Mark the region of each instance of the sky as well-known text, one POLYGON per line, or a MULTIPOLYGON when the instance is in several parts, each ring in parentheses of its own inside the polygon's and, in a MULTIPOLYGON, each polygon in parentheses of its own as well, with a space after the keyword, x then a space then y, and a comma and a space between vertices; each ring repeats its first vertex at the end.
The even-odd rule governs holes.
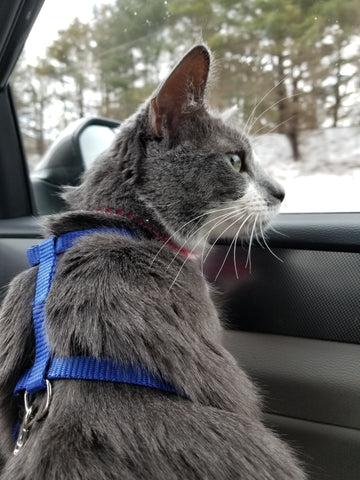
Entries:
POLYGON ((76 17, 81 21, 85 23, 90 22, 93 16, 92 10, 94 4, 98 5, 110 3, 110 0, 46 0, 41 10, 34 26, 29 36, 25 46, 25 51, 26 57, 30 63, 38 57, 44 56, 46 48, 57 38, 57 32, 62 29, 66 29, 76 17))

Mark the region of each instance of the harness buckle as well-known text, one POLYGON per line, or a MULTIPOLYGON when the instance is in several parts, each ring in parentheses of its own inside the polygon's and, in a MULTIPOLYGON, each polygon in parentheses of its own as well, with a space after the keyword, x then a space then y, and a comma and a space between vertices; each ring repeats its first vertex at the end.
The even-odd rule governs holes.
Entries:
POLYGON ((29 403, 29 394, 26 390, 24 393, 24 400, 25 414, 23 424, 17 440, 13 454, 16 456, 19 452, 25 443, 29 435, 31 428, 35 421, 41 421, 47 415, 51 401, 52 391, 50 380, 46 379, 47 394, 46 401, 44 408, 34 414, 33 406, 29 403))

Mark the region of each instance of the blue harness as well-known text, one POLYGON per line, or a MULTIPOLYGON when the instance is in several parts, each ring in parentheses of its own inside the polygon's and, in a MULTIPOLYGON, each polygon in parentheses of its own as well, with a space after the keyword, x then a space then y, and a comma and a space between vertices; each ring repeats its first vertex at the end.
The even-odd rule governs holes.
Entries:
POLYGON ((177 393, 172 386, 144 369, 128 365, 124 365, 107 358, 95 358, 83 356, 79 356, 64 358, 52 358, 47 339, 45 324, 45 303, 50 290, 57 263, 57 256, 73 246, 78 239, 84 236, 99 233, 114 233, 124 236, 135 238, 132 232, 124 229, 112 228, 99 228, 67 233, 58 237, 52 237, 27 251, 28 259, 31 266, 39 265, 37 276, 35 296, 32 307, 35 337, 35 360, 33 366, 21 376, 14 390, 14 395, 23 390, 29 394, 34 394, 47 388, 47 380, 64 379, 79 379, 118 382, 134 384, 158 389, 173 393, 177 393))

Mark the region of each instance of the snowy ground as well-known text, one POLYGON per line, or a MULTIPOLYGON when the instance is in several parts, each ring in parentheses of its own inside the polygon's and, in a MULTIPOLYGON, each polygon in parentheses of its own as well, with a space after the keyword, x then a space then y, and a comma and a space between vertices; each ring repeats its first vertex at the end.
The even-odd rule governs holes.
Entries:
POLYGON ((281 212, 341 212, 360 211, 360 127, 348 127, 346 128, 333 128, 301 132, 300 143, 301 160, 295 163, 292 158, 290 145, 287 138, 280 134, 272 134, 260 136, 253 139, 253 144, 256 152, 266 170, 286 188, 286 197, 281 212))

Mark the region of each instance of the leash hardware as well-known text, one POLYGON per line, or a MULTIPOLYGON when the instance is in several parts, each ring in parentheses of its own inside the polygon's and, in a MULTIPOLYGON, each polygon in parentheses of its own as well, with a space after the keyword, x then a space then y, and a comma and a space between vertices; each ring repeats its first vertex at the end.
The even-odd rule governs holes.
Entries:
MULTIPOLYGON (((19 434, 13 454, 16 456, 25 443, 29 434, 29 431, 33 421, 33 411, 31 406, 29 409, 26 409, 25 417, 24 420, 23 425, 19 434)), ((25 394, 24 397, 25 399, 25 394)))
MULTIPOLYGON (((44 407, 40 412, 39 411, 34 419, 34 420, 39 421, 41 421, 48 413, 52 395, 52 389, 50 381, 47 378, 46 380, 47 393, 46 402, 44 407)), ((26 395, 29 392, 25 392, 26 395)))
POLYGON ((40 421, 47 415, 51 401, 52 391, 50 380, 46 379, 47 395, 46 399, 46 403, 43 409, 34 415, 33 407, 30 405, 29 398, 29 394, 26 390, 24 394, 24 399, 25 415, 23 424, 17 440, 15 448, 13 453, 16 456, 25 443, 29 435, 30 430, 32 426, 35 421, 40 421))

